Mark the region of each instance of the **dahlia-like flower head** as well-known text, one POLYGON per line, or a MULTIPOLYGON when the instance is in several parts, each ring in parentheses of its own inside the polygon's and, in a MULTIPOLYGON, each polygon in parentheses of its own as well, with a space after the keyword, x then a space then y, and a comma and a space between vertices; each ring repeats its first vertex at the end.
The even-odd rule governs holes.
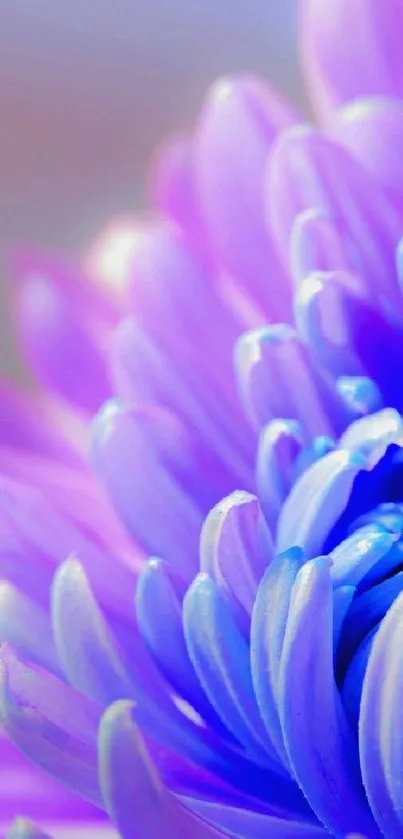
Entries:
POLYGON ((403 397, 399 376, 403 360, 402 231, 403 160, 395 139, 403 137, 402 1, 301 0, 301 37, 304 67, 322 130, 300 125, 299 117, 261 80, 242 78, 218 83, 209 94, 192 136, 173 140, 157 160, 152 180, 154 220, 123 223, 106 232, 87 260, 91 279, 42 257, 24 254, 15 263, 17 321, 25 356, 43 389, 36 398, 3 390, 0 424, 0 636, 1 642, 0 715, 3 726, 0 803, 1 824, 20 812, 8 835, 16 839, 41 839, 48 830, 56 836, 120 836, 124 839, 221 839, 310 839, 351 835, 397 839, 403 836, 403 748, 399 703, 403 687, 403 397), (123 285, 119 296, 100 282, 111 275, 123 285), (36 775, 15 746, 38 765, 36 775))

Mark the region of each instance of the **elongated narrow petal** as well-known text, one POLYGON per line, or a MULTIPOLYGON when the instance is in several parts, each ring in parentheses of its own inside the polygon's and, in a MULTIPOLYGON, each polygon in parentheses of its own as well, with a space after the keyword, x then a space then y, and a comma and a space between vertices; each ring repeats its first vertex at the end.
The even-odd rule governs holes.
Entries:
POLYGON ((49 618, 45 610, 7 581, 3 580, 0 584, 0 643, 9 642, 26 659, 50 670, 55 673, 60 672, 60 666, 58 661, 49 618))
POLYGON ((229 831, 229 835, 250 839, 326 839, 328 832, 316 825, 285 819, 232 807, 223 807, 214 803, 202 801, 193 801, 191 806, 201 815, 216 824, 224 830, 229 831))
POLYGON ((200 201, 197 193, 193 150, 191 138, 179 135, 163 146, 155 160, 151 174, 150 190, 152 199, 156 206, 168 217, 176 221, 189 236, 199 245, 203 245, 205 237, 204 227, 201 215, 200 201))
POLYGON ((198 535, 202 520, 202 511, 181 482, 181 428, 167 412, 155 410, 132 411, 116 400, 107 403, 95 420, 93 443, 93 461, 96 469, 105 483, 115 508, 132 536, 148 552, 159 555, 174 564, 186 579, 192 572, 197 557, 198 535))
POLYGON ((99 764, 100 782, 107 807, 123 839, 148 839, 161 833, 169 839, 186 839, 190 836, 194 839, 218 839, 222 834, 212 826, 202 821, 184 808, 166 791, 151 762, 143 742, 133 720, 130 703, 122 701, 114 704, 105 713, 101 723, 99 737, 99 764))
POLYGON ((219 402, 215 398, 215 408, 212 412, 211 399, 206 393, 204 378, 196 376, 189 378, 182 366, 178 367, 173 358, 131 317, 122 322, 116 334, 112 352, 112 366, 118 392, 128 404, 139 407, 149 404, 163 406, 173 413, 192 437, 193 464, 199 475, 207 477, 202 483, 205 493, 206 512, 218 498, 234 488, 234 482, 247 486, 251 485, 252 473, 250 446, 252 436, 244 420, 234 425, 232 412, 223 412, 219 402))
POLYGON ((25 665, 17 659, 11 649, 5 644, 2 649, 0 692, 0 714, 3 727, 20 749, 43 768, 83 797, 97 805, 101 804, 96 768, 96 733, 100 713, 98 707, 63 682, 43 670, 25 665))
POLYGON ((258 585, 266 567, 272 562, 273 554, 272 537, 263 518, 259 503, 256 497, 244 492, 235 492, 222 501, 213 509, 205 520, 201 534, 200 556, 201 560, 201 570, 209 573, 223 590, 231 593, 249 615, 251 612, 258 585))
POLYGON ((277 261, 268 232, 265 226, 262 199, 262 179, 268 151, 277 132, 292 122, 292 115, 273 91, 262 82, 248 78, 224 79, 216 83, 209 94, 196 131, 195 142, 195 160, 197 181, 205 224, 213 249, 224 269, 240 283, 245 285, 251 295, 273 319, 283 319, 289 312, 290 298, 286 280, 277 261))
POLYGON ((266 206, 268 219, 285 262, 289 264, 293 225, 298 214, 308 209, 319 209, 330 217, 343 240, 345 252, 349 255, 349 269, 358 273, 370 291, 371 299, 385 305, 397 307, 397 311, 402 312, 402 301, 399 293, 395 263, 395 249, 401 233, 398 217, 373 179, 347 151, 308 126, 299 126, 286 131, 279 136, 269 157, 266 185, 266 206))
POLYGON ((190 661, 183 630, 183 599, 187 588, 181 579, 171 573, 168 565, 161 560, 153 559, 147 563, 139 577, 136 592, 136 613, 140 632, 159 667, 179 696, 186 700, 213 728, 228 736, 228 733, 206 697, 190 661))
POLYGON ((361 782, 356 743, 345 718, 333 676, 333 624, 332 591, 328 560, 320 558, 306 564, 299 573, 293 590, 281 658, 278 703, 280 717, 286 749, 296 777, 313 809, 328 829, 338 832, 345 832, 355 829, 377 836, 377 832, 367 804, 361 782))
POLYGON ((246 753, 263 763, 271 764, 264 746, 265 737, 264 730, 256 704, 250 675, 248 647, 215 584, 205 573, 198 576, 186 595, 184 606, 184 621, 185 635, 190 655, 199 678, 208 696, 225 723, 245 748, 246 753))
POLYGON ((294 420, 300 423, 309 437, 340 432, 347 421, 347 413, 331 381, 327 381, 315 367, 298 336, 292 328, 284 324, 277 324, 244 334, 237 344, 235 355, 235 364, 240 387, 240 392, 247 411, 255 425, 260 428, 272 420, 281 419, 294 420))
POLYGON ((306 441, 306 433, 301 424, 293 420, 274 420, 267 425, 260 434, 257 457, 256 472, 256 478, 258 494, 264 515, 270 527, 274 530, 281 507, 293 483, 295 466, 306 441))
POLYGON ((350 256, 341 232, 332 218, 323 208, 315 206, 301 211, 296 217, 291 229, 289 249, 289 260, 291 273, 296 287, 309 275, 313 272, 323 272, 347 269, 350 263, 350 256))
POLYGON ((75 277, 66 276, 62 269, 34 258, 31 265, 27 257, 20 266, 18 313, 21 342, 28 362, 34 373, 45 386, 79 408, 91 412, 97 409, 110 394, 110 390, 105 363, 104 351, 114 322, 113 308, 110 315, 96 296, 96 291, 85 290, 85 281, 80 283, 75 277))
POLYGON ((401 740, 399 728, 395 729, 395 722, 400 703, 400 695, 401 676, 398 671, 401 664, 402 597, 401 594, 390 609, 377 634, 373 645, 365 675, 360 710, 359 733, 361 768, 366 792, 371 806, 378 823, 384 834, 394 839, 401 835, 402 828, 400 796, 396 799, 396 782, 393 778, 393 773, 400 771, 402 753, 401 740))
POLYGON ((403 93, 401 44, 400 35, 403 22, 403 13, 400 0, 387 0, 381 3, 369 3, 365 0, 332 0, 324 5, 320 0, 307 0, 301 3, 301 47, 306 80, 312 97, 320 116, 327 117, 332 109, 359 96, 377 94, 401 97, 403 93))
POLYGON ((285 553, 278 555, 266 572, 258 590, 252 617, 250 654, 252 679, 257 700, 262 718, 279 759, 288 768, 288 758, 284 746, 283 736, 280 724, 277 702, 279 672, 284 635, 293 585, 304 558, 302 552, 297 549, 292 549, 285 553))
POLYGON ((395 374, 402 361, 402 326, 392 311, 383 314, 379 307, 362 297, 359 290, 354 287, 356 278, 348 273, 332 272, 327 274, 312 274, 300 286, 295 302, 295 310, 299 331, 310 346, 315 359, 322 364, 336 376, 366 377, 374 382, 385 404, 401 407, 402 403, 395 374), (379 341, 387 348, 389 364, 385 365, 379 350, 379 341))
POLYGON ((318 461, 302 475, 300 479, 294 486, 280 514, 277 536, 277 546, 280 551, 294 545, 300 546, 308 557, 320 554, 327 536, 347 505, 355 478, 365 466, 365 461, 361 456, 341 450, 330 453, 318 461))
POLYGON ((403 140, 403 104, 401 100, 380 96, 359 99, 349 102, 335 114, 331 124, 331 134, 355 156, 381 187, 385 189, 390 199, 400 208, 403 185, 403 166, 399 149, 403 140))

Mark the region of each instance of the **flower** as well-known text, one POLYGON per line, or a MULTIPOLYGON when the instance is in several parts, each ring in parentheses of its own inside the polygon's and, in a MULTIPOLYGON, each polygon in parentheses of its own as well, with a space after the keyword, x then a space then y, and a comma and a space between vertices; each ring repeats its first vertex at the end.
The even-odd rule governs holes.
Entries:
MULTIPOLYGON (((260 839, 358 835, 390 838, 402 835, 400 731, 403 507, 402 490, 403 404, 398 374, 403 352, 402 331, 400 185, 403 169, 392 145, 403 119, 398 85, 399 47, 388 35, 397 0, 388 0, 382 10, 358 0, 328 4, 307 0, 301 6, 305 62, 325 123, 322 131, 299 125, 298 118, 262 81, 246 78, 221 82, 210 93, 191 140, 177 138, 157 160, 152 192, 161 216, 152 223, 125 224, 119 273, 124 289, 117 303, 97 282, 82 283, 72 272, 30 256, 19 260, 18 321, 27 358, 46 390, 39 410, 6 401, 12 420, 4 430, 2 452, 2 576, 0 714, 6 732, 23 752, 82 798, 108 813, 123 839, 148 839, 163 831, 168 837, 260 839), (352 39, 363 19, 375 45, 373 52, 352 39), (91 458, 98 482, 82 458, 93 412, 91 458), (355 57, 357 74, 343 70, 355 57)), ((91 252, 90 266, 110 272, 104 249, 117 244, 113 231, 91 252)), ((19 838, 41 836, 30 822, 17 821, 10 834, 19 838)))

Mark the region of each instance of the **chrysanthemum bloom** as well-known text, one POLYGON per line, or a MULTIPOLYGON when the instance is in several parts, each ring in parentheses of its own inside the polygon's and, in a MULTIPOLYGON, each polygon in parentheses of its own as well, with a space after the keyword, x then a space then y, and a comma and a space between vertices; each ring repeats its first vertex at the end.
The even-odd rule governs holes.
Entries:
MULTIPOLYGON (((403 164, 393 145, 403 131, 399 37, 403 20, 401 0, 384 0, 382 6, 362 0, 302 0, 304 60, 325 133, 298 126, 298 118, 260 81, 244 79, 217 84, 208 98, 192 138, 174 142, 158 162, 153 191, 162 218, 151 228, 133 230, 122 301, 116 309, 96 282, 85 286, 68 273, 29 257, 19 262, 19 323, 26 355, 48 394, 41 409, 15 407, 2 436, 1 547, 3 649, 0 708, 4 728, 21 750, 82 798, 108 813, 123 839, 187 839, 345 836, 402 837, 403 753, 399 714, 402 683, 403 397, 398 377, 403 356, 403 301, 399 282, 403 164), (88 419, 106 399, 93 424, 91 461, 125 527, 122 531, 83 459, 88 419)), ((16 837, 38 836, 33 825, 19 820, 13 829, 16 837)), ((105 266, 105 243, 96 263, 105 266)), ((44 807, 41 824, 52 821, 44 807)))

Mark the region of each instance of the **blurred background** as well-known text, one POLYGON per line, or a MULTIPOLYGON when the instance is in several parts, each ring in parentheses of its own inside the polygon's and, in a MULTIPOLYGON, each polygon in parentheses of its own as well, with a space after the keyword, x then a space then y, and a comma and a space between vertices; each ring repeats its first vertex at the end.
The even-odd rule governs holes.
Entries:
MULTIPOLYGON (((248 70, 267 74, 282 91, 298 101, 302 95, 296 60, 295 32, 296 0, 67 0, 0 0, 1 51, 0 56, 0 262, 11 244, 23 242, 79 253, 112 215, 130 212, 142 205, 145 169, 153 151, 167 133, 190 124, 199 107, 205 89, 217 75, 248 70)), ((6 331, 4 297, 0 330, 6 331)))

